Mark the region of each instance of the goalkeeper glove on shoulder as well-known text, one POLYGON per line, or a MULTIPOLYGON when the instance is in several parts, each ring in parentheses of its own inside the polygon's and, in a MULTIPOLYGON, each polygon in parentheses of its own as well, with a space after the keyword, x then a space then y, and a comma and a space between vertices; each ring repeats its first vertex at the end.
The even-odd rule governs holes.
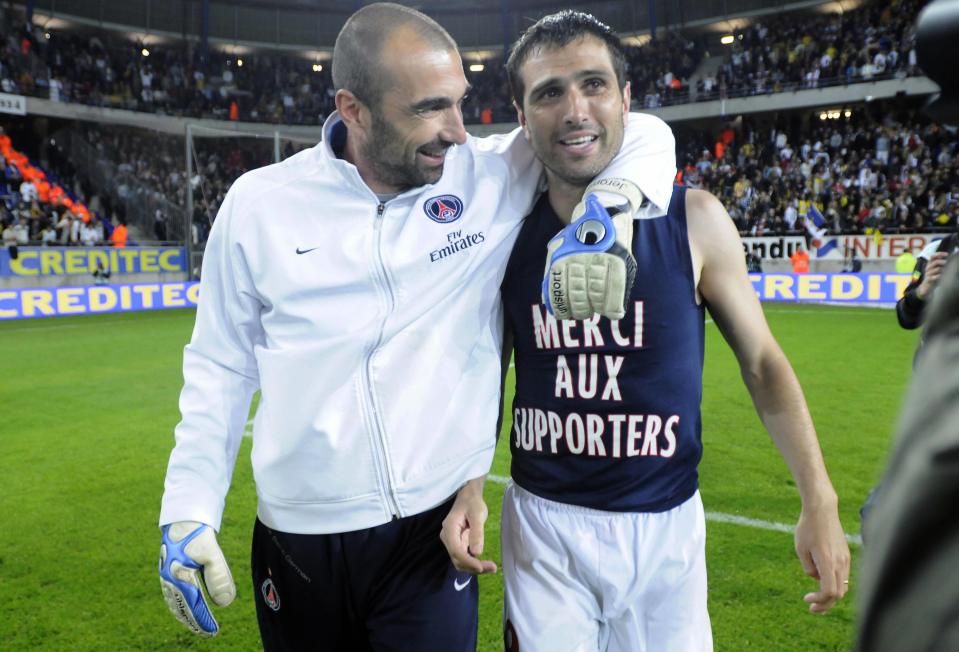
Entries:
POLYGON ((229 568, 211 527, 197 522, 182 521, 163 526, 159 565, 161 588, 166 602, 174 616, 192 631, 200 636, 211 637, 216 635, 219 629, 203 591, 204 587, 214 603, 220 606, 226 606, 234 600, 236 594, 235 585, 229 568))
POLYGON ((632 250, 633 218, 643 200, 643 194, 635 184, 623 179, 601 179, 587 186, 583 199, 574 210, 572 222, 551 239, 547 246, 547 259, 541 296, 549 312, 561 320, 586 319, 597 313, 610 319, 620 319, 625 316, 626 307, 635 278, 637 266, 632 250))

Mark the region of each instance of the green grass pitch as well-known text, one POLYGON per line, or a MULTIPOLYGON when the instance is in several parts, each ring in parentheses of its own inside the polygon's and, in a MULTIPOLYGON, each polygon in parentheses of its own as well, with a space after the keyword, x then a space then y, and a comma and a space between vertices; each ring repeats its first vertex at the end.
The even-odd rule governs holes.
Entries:
MULTIPOLYGON (((232 607, 215 610, 223 631, 215 641, 198 640, 172 619, 161 597, 156 569, 159 540, 156 522, 181 382, 180 354, 192 331, 192 310, 0 322, 3 368, 0 446, 4 483, 0 509, 0 587, 6 613, 0 621, 0 649, 62 651, 213 649, 227 651, 259 648, 249 576, 249 540, 256 506, 246 439, 235 472, 220 539, 238 584, 238 600, 232 607)), ((803 384, 836 489, 846 532, 859 533, 858 508, 882 469, 909 374, 917 334, 902 331, 888 310, 767 304, 767 318, 803 384)), ((717 650, 847 650, 854 636, 855 569, 848 598, 827 616, 810 616, 801 597, 815 585, 801 573, 790 534, 710 520, 707 527, 709 604, 717 650)), ((755 415, 732 356, 713 325, 707 326, 704 416, 705 455, 700 471, 706 510, 789 524, 798 518, 798 497, 785 467, 755 415)), ((480 651, 500 650, 501 577, 481 577, 480 651)), ((499 561, 498 518, 503 485, 487 483, 491 517, 487 530, 487 556, 499 561)), ((508 476, 509 452, 503 436, 492 474, 508 476)), ((854 565, 860 548, 853 546, 854 565)))

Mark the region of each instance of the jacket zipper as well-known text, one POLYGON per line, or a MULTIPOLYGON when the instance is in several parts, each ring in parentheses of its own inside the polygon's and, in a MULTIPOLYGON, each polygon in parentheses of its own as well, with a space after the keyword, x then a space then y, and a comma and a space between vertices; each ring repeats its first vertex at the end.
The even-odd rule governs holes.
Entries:
POLYGON ((373 357, 378 350, 382 341, 387 319, 395 307, 395 300, 382 258, 381 247, 381 236, 385 204, 380 202, 377 207, 374 225, 375 235, 375 254, 378 271, 388 298, 388 308, 380 327, 376 341, 370 349, 366 359, 365 369, 367 393, 371 412, 373 429, 373 456, 383 492, 394 520, 401 516, 391 479, 392 473, 387 447, 385 429, 377 409, 372 378, 373 357))

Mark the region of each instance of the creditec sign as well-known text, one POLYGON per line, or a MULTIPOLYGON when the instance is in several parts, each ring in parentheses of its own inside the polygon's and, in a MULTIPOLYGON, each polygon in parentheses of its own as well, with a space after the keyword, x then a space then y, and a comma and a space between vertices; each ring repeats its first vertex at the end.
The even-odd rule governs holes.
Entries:
POLYGON ((82 286, 74 287, 0 289, 0 320, 9 320, 87 314, 196 307, 199 299, 199 282, 180 282, 82 286))
POLYGON ((759 299, 763 302, 842 303, 861 305, 890 306, 897 302, 912 278, 912 274, 886 273, 760 273, 748 275, 759 299))

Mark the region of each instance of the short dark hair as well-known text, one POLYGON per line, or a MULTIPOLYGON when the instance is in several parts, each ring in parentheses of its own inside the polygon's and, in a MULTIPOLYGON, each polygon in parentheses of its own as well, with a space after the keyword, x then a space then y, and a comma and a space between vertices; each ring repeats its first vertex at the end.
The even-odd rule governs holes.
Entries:
POLYGON ((624 87, 626 82, 625 67, 625 53, 619 37, 613 29, 590 14, 585 12, 570 10, 563 10, 544 17, 528 28, 513 45, 506 66, 510 89, 516 102, 522 107, 525 90, 520 71, 522 65, 537 48, 560 48, 576 40, 589 36, 595 37, 604 43, 608 49, 614 72, 620 88, 624 87))
POLYGON ((339 33, 334 45, 332 65, 332 79, 336 90, 347 89, 368 106, 377 102, 388 87, 388 81, 381 58, 382 47, 388 36, 396 29, 404 26, 411 27, 419 37, 432 47, 445 50, 458 48, 456 43, 446 30, 431 18, 414 9, 393 3, 384 2, 371 4, 360 9, 350 16, 339 33))

